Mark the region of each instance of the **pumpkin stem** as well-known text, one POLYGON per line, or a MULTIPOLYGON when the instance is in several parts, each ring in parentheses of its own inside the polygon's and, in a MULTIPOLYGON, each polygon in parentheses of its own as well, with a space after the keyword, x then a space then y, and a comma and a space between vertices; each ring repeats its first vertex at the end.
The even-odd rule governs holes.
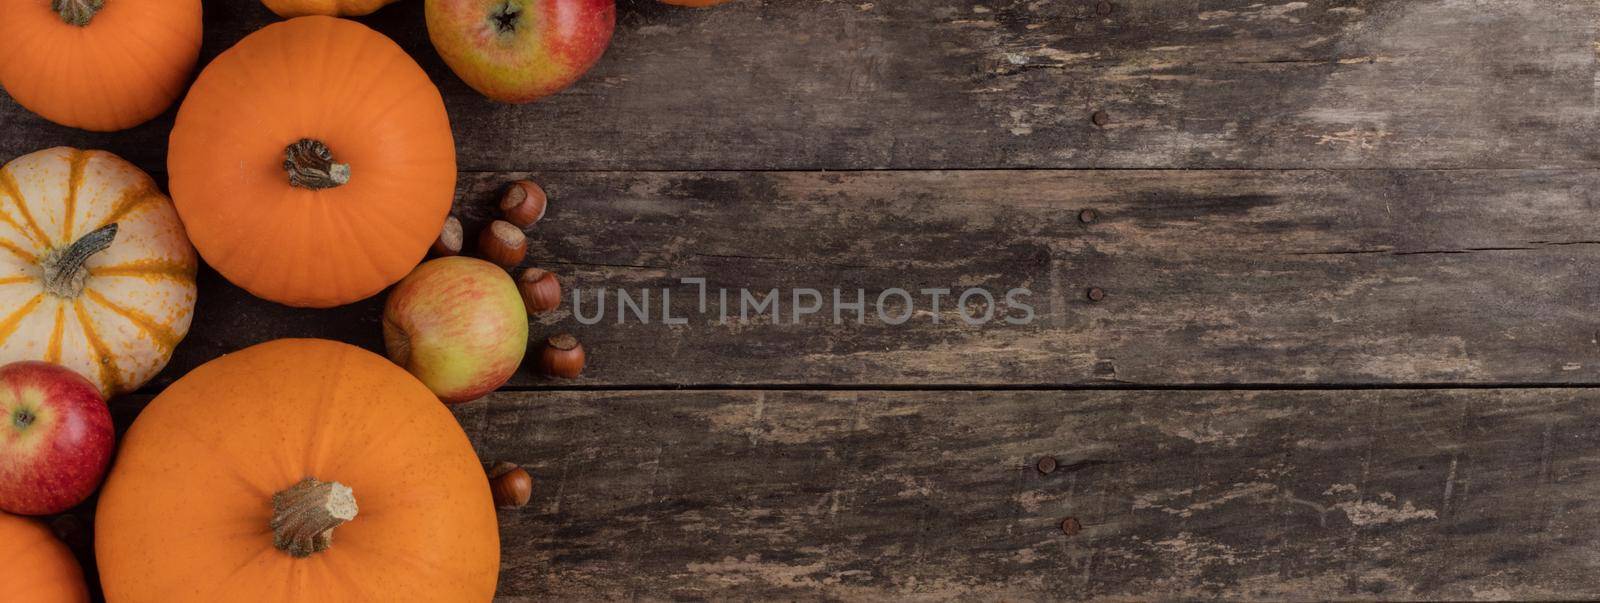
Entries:
POLYGON ((114 240, 118 231, 118 225, 113 223, 97 229, 83 236, 66 248, 52 251, 41 262, 43 287, 51 294, 64 298, 75 298, 82 292, 88 272, 84 265, 90 257, 110 247, 114 240))
POLYGON ((356 517, 358 508, 351 488, 337 482, 323 482, 308 476, 289 488, 275 494, 272 500, 274 514, 269 524, 274 534, 274 546, 296 558, 303 558, 328 549, 332 542, 333 529, 356 517))
POLYGON ((52 10, 56 12, 65 23, 81 27, 87 26, 97 12, 103 8, 105 0, 52 0, 52 10))
POLYGON ((309 139, 302 139, 286 147, 286 158, 283 165, 288 174, 290 185, 316 190, 336 187, 348 183, 350 176, 350 165, 335 163, 330 149, 320 141, 309 139))

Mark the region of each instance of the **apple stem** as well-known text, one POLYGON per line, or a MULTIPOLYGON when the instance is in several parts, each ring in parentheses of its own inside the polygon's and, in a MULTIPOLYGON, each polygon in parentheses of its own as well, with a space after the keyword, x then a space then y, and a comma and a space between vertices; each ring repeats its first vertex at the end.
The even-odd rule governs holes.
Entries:
POLYGON ((339 482, 323 482, 308 476, 289 488, 275 494, 272 500, 273 516, 269 524, 274 534, 274 546, 296 558, 303 558, 328 549, 332 544, 333 529, 356 517, 358 509, 352 490, 339 482))
POLYGON ((84 235, 66 248, 52 251, 40 263, 44 288, 50 293, 59 297, 69 299, 77 297, 83 290, 87 274, 84 264, 92 256, 110 247, 114 241, 118 231, 118 224, 112 223, 84 235))
POLYGON ((283 166, 288 174, 289 183, 294 186, 315 190, 337 187, 348 182, 350 178, 350 165, 334 162, 331 150, 324 142, 311 139, 302 139, 287 146, 283 166))
POLYGON ((103 8, 105 0, 52 0, 52 10, 57 13, 64 22, 79 27, 86 27, 98 11, 103 8))

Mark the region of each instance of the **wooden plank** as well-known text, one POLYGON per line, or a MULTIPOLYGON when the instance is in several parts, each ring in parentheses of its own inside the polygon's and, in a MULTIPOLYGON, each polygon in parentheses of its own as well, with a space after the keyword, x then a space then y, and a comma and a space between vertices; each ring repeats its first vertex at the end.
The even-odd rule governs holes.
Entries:
MULTIPOLYGON (((1324 383, 1600 383, 1595 308, 1600 307, 1600 285, 1589 269, 1600 257, 1592 211, 1600 175, 1593 171, 1117 171, 550 173, 536 175, 554 198, 548 217, 535 228, 530 263, 559 271, 568 290, 563 309, 535 320, 535 335, 570 330, 588 345, 592 368, 581 381, 551 383, 524 372, 514 386, 617 386, 760 384, 910 385, 937 384, 1067 385, 1089 383, 1175 384, 1324 383), (971 327, 945 296, 937 325, 923 288, 987 288, 1001 302, 1007 289, 1027 287, 1037 317, 1029 324, 1009 325, 998 316, 1020 317, 1019 310, 999 308, 993 322, 971 327), (917 293, 916 316, 902 325, 878 318, 876 300, 891 286, 917 293), (782 295, 780 322, 758 311, 741 321, 738 288, 782 295), (653 291, 648 325, 630 313, 617 325, 616 289, 653 291), (790 302, 799 287, 824 291, 824 308, 795 322, 790 302), (608 291, 605 321, 583 325, 571 313, 574 288, 593 318, 599 289, 608 291), (847 304, 865 289, 866 325, 847 309, 833 322, 833 287, 847 304), (672 315, 687 324, 661 324, 662 288, 671 289, 672 315), (717 307, 717 288, 734 288, 725 324, 717 307), (711 302, 701 314, 694 277, 707 278, 711 302), (1084 295, 1091 286, 1107 292, 1097 304, 1084 295), (1084 208, 1099 213, 1093 224, 1080 221, 1084 208)), ((381 298, 329 311, 294 311, 252 298, 206 273, 195 325, 160 384, 219 354, 287 335, 332 337, 380 350, 381 298)), ((457 209, 471 233, 485 223, 500 187, 523 174, 478 173, 464 178, 457 209)), ((898 319, 901 301, 889 296, 886 314, 898 319)))
MULTIPOLYGON (((518 461, 536 476, 532 504, 500 513, 503 560, 498 600, 698 599, 1003 600, 1230 598, 1240 600, 1593 599, 1600 595, 1592 545, 1600 536, 1600 456, 1600 390, 1539 388, 1531 389, 1230 391, 714 391, 501 393, 454 410, 483 460, 518 461), (1049 475, 1034 468, 1045 455, 1059 464, 1049 475), (1070 537, 1059 526, 1069 516, 1081 527, 1070 537)), ((74 535, 87 556, 92 505, 56 523, 74 535)), ((119 426, 125 428, 149 398, 127 397, 112 404, 119 426)))
POLYGON ((1547 390, 1160 392, 704 392, 504 394, 456 410, 483 458, 522 462, 536 475, 535 501, 521 511, 502 511, 502 600, 683 599, 1007 600, 1228 598, 1233 599, 1592 599, 1600 595, 1592 545, 1600 535, 1600 510, 1593 502, 1600 485, 1600 396, 1593 390, 1547 390), (1061 468, 1042 476, 1033 466, 1048 454, 1061 468), (1058 526, 1070 516, 1082 531, 1067 537, 1058 526))
MULTIPOLYGON (((364 20, 393 37, 426 68, 441 88, 452 114, 463 170, 990 168, 1593 167, 1600 164, 1595 90, 1597 22, 1591 0, 1322 0, 1257 2, 1253 0, 1140 0, 1036 2, 1031 0, 911 0, 843 2, 744 0, 709 11, 675 9, 646 0, 623 1, 614 43, 599 67, 570 91, 531 106, 496 105, 472 92, 446 69, 426 39, 421 2, 400 2, 364 20)), ((109 149, 151 169, 162 168, 171 115, 124 134, 90 134, 51 126, 0 96, 0 158, 59 144, 109 149)), ((256 2, 209 0, 203 62, 274 17, 256 2)))

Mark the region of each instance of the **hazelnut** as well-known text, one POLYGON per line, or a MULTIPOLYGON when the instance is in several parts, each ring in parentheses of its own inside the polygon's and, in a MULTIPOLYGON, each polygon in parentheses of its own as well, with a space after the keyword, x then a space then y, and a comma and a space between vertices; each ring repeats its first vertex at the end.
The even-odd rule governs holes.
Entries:
POLYGON ((573 335, 562 333, 549 338, 541 354, 540 366, 542 371, 546 376, 558 378, 577 378, 582 374, 586 361, 586 355, 583 347, 573 335))
POLYGON ((447 217, 440 235, 433 244, 431 252, 436 256, 445 257, 459 255, 464 245, 464 232, 461 222, 453 215, 447 217))
POLYGON ((522 272, 518 279, 517 285, 525 305, 527 311, 530 315, 547 312, 556 309, 560 304, 561 288, 558 278, 552 273, 536 268, 528 268, 522 272))
POLYGON ((496 220, 479 235, 479 248, 485 259, 507 268, 513 268, 520 264, 526 256, 528 245, 527 238, 521 229, 506 221, 496 220))
POLYGON ((498 507, 518 508, 527 504, 531 498, 533 483, 531 476, 526 470, 513 463, 501 461, 488 468, 488 472, 494 504, 498 507))
POLYGON ((513 183, 506 191, 500 200, 500 208, 506 220, 520 228, 528 228, 543 218, 547 208, 547 194, 536 184, 527 180, 520 180, 513 183))

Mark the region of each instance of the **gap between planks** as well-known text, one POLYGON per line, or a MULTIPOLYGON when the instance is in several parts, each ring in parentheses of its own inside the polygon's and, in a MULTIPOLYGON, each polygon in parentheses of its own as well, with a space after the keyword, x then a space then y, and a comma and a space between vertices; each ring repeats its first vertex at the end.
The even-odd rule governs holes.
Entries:
MULTIPOLYGON (((788 391, 867 392, 1054 392, 1186 391, 1209 392, 1250 391, 1391 391, 1510 390, 1577 390, 1600 389, 1600 383, 1472 383, 1421 382, 1417 383, 1363 383, 1329 384, 1306 383, 1170 384, 1096 383, 1088 384, 755 384, 668 384, 634 385, 625 384, 542 386, 508 386, 498 389, 495 393, 515 394, 528 393, 642 392, 788 391)), ((118 397, 149 398, 160 394, 163 388, 146 387, 118 397)))
POLYGON ((1547 389, 1553 390, 1600 389, 1598 383, 1475 383, 1420 382, 1416 383, 1361 383, 1341 384, 1295 383, 1144 384, 1122 383, 1050 384, 734 384, 672 384, 638 385, 616 384, 584 386, 507 386, 496 391, 502 393, 513 393, 627 391, 736 391, 943 392, 1035 391, 1040 392, 1113 391, 1334 391, 1428 390, 1435 391, 1462 390, 1547 389))

